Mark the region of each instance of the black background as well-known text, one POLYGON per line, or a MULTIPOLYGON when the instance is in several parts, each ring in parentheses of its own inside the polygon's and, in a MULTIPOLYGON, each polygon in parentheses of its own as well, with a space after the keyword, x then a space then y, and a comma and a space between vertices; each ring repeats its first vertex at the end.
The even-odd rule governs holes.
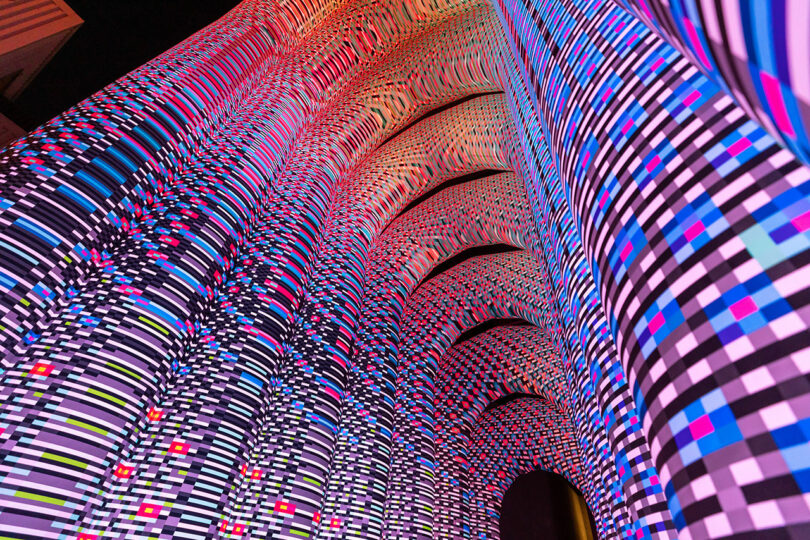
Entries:
MULTIPOLYGON (((537 470, 518 477, 506 491, 501 510, 500 526, 501 540, 568 540, 578 537, 574 526, 575 520, 568 493, 576 489, 562 476, 541 470, 537 470)), ((595 537, 593 518, 589 515, 592 531, 595 537)))
POLYGON ((217 19, 238 4, 238 0, 67 0, 68 4, 85 22, 14 103, 4 103, 2 109, 4 113, 26 130, 31 130, 75 104, 116 79, 141 65, 217 19))

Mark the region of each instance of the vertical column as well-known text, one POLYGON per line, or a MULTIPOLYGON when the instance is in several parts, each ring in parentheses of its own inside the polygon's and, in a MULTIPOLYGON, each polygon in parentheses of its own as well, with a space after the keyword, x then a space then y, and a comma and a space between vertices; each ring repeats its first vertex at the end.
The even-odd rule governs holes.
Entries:
POLYGON ((504 6, 512 20, 520 21, 528 35, 512 37, 524 44, 531 38, 544 45, 539 55, 527 57, 526 76, 537 97, 541 122, 603 302, 609 324, 644 422, 676 525, 692 538, 805 526, 805 514, 794 509, 803 504, 803 477, 807 468, 792 456, 808 441, 802 427, 807 420, 805 346, 800 337, 808 325, 806 258, 809 237, 802 222, 809 209, 806 194, 810 174, 687 61, 624 11, 606 4, 564 2, 553 12, 545 6, 530 13, 518 3, 504 6), (763 500, 752 494, 776 481, 782 488, 763 500))

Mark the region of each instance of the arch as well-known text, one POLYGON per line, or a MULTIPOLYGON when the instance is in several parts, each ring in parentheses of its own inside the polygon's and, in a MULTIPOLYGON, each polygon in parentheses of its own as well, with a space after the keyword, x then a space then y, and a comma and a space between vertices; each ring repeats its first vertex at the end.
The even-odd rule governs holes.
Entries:
POLYGON ((578 455, 575 432, 569 418, 541 398, 522 398, 483 413, 476 422, 470 438, 470 487, 468 493, 471 501, 466 523, 470 530, 470 538, 484 538, 496 540, 500 538, 499 522, 501 503, 506 490, 520 475, 539 469, 559 474, 582 492, 587 480, 578 455))
MULTIPOLYGON (((387 383, 380 380, 390 368, 377 362, 379 353, 388 356, 386 345, 375 336, 375 332, 388 332, 386 321, 396 321, 402 295, 431 270, 422 263, 410 264, 408 259, 421 260, 420 250, 430 246, 439 247, 444 240, 440 230, 451 227, 453 216, 463 216, 469 231, 485 242, 500 238, 513 242, 525 233, 505 233, 512 228, 497 205, 491 209, 489 201, 505 204, 515 204, 523 186, 504 174, 500 180, 509 180, 505 187, 495 188, 494 180, 484 178, 445 190, 398 218, 370 248, 366 278, 366 295, 361 304, 361 314, 351 376, 347 388, 349 399, 341 420, 340 434, 332 460, 332 474, 328 490, 335 498, 327 501, 324 514, 340 513, 341 528, 322 527, 321 535, 332 536, 381 534, 377 530, 381 523, 384 486, 377 486, 364 480, 360 486, 353 483, 362 479, 367 467, 371 475, 387 465, 377 465, 390 442, 390 414, 385 404, 379 402, 380 393, 393 395, 393 387, 386 388, 387 383), (346 425, 367 426, 371 422, 376 424, 374 440, 360 441, 344 432, 346 425), (349 489, 362 490, 368 494, 347 502, 339 501, 339 493, 349 489), (391 260, 386 253, 403 250, 391 260), (349 520, 348 516, 369 516, 361 520, 349 520), (442 227, 431 232, 430 222, 442 227), (481 225, 484 231, 475 231, 481 225)), ((509 130, 504 123, 502 96, 488 96, 444 113, 447 125, 459 126, 484 135, 483 140, 510 141, 499 134, 509 130)), ((443 178, 452 177, 453 169, 480 167, 505 166, 503 152, 492 155, 493 146, 483 145, 463 151, 463 146, 453 152, 462 159, 448 159, 444 149, 437 147, 435 156, 426 161, 425 169, 435 171, 437 178, 415 174, 418 188, 410 190, 410 197, 416 197, 443 178)), ((382 164, 373 164, 366 170, 390 173, 389 157, 382 156, 382 164)), ((530 215, 517 205, 511 220, 531 220, 530 215)), ((384 213, 390 220, 408 201, 401 200, 384 213)), ((406 157, 404 171, 419 170, 419 161, 406 157)), ((402 145, 411 151, 420 149, 403 140, 402 145)), ((472 137, 462 135, 457 141, 473 141, 472 137)), ((377 231, 381 230, 386 220, 379 218, 377 231)), ((464 245, 462 240, 451 240, 459 245, 464 245)))
POLYGON ((540 469, 519 475, 505 492, 501 503, 499 519, 500 538, 504 540, 536 540, 550 536, 557 538, 584 540, 592 540, 599 537, 591 514, 579 490, 560 475, 540 469))
POLYGON ((294 215, 288 215, 291 208, 306 214, 317 206, 322 213, 316 227, 296 227, 300 236, 289 241, 294 254, 284 275, 274 278, 277 283, 292 282, 296 286, 292 294, 295 317, 280 335, 276 390, 267 404, 268 413, 262 421, 260 441, 246 461, 247 471, 260 471, 258 479, 243 474, 230 496, 229 513, 225 518, 232 528, 247 522, 249 515, 263 515, 266 519, 254 520, 244 529, 253 534, 282 534, 286 529, 301 531, 301 519, 310 520, 308 528, 315 532, 320 522, 322 500, 330 467, 329 456, 333 444, 347 375, 347 355, 354 332, 357 293, 363 282, 343 279, 348 273, 359 277, 363 272, 363 260, 347 257, 350 248, 363 244, 358 232, 369 225, 369 214, 357 214, 356 200, 342 199, 341 191, 364 165, 359 156, 373 163, 384 135, 437 105, 493 87, 494 72, 478 72, 475 60, 488 54, 489 42, 471 43, 474 28, 493 24, 485 10, 474 9, 405 44, 392 58, 386 58, 356 81, 358 87, 341 97, 348 106, 331 108, 310 140, 300 147, 284 178, 290 179, 290 200, 282 212, 293 230, 294 215), (449 58, 457 77, 427 85, 398 67, 418 56, 421 60, 430 80, 447 68, 436 43, 442 42, 456 50, 449 58), (353 126, 354 139, 338 143, 331 162, 321 162, 313 169, 310 156, 333 147, 347 126, 353 126), (274 512, 276 500, 295 504, 297 519, 278 519, 274 512), (300 189, 302 183, 321 195, 307 200, 300 189), (279 446, 291 448, 291 455, 280 455, 273 450, 279 446), (302 448, 296 441, 315 440, 313 444, 302 448), (354 223, 340 222, 337 216, 348 217, 354 223), (374 100, 379 108, 369 107, 368 100, 374 100), (318 411, 302 416, 301 409, 318 411), (251 500, 252 507, 236 501, 251 500), (308 478, 303 487, 296 479, 308 478))
MULTIPOLYGON (((227 17, 24 138, 0 155, 0 338, 0 359, 1 528, 13 536, 78 537, 145 535, 376 537, 426 537, 435 521, 432 470, 443 470, 434 437, 445 424, 438 405, 454 397, 435 390, 444 358, 490 331, 457 342, 483 320, 526 317, 548 338, 566 381, 565 413, 605 536, 659 538, 794 534, 807 528, 807 366, 809 221, 806 116, 806 10, 801 1, 749 9, 732 0, 689 9, 676 2, 623 0, 469 0, 290 2, 247 0, 227 17), (500 244, 522 249, 452 265, 476 247, 500 244), (485 179, 465 177, 488 169, 512 171, 485 179), (731 54, 710 43, 732 35, 731 54), (790 148, 781 148, 745 111, 790 148), (412 120, 444 106, 449 107, 411 126, 412 120), (453 100, 499 90, 457 105, 453 100), (740 107, 709 79, 725 85, 740 107)), ((491 518, 497 481, 484 473, 466 494, 486 512, 453 519, 452 528, 491 518)), ((480 454, 482 471, 502 462, 497 452, 480 454)), ((520 441, 522 425, 495 438, 520 441)))
MULTIPOLYGON (((496 326, 465 341, 458 340, 440 360, 435 386, 436 417, 435 440, 436 511, 434 517, 434 538, 474 538, 463 517, 469 514, 469 500, 464 497, 464 492, 469 486, 470 436, 478 418, 504 397, 521 393, 542 397, 558 410, 570 416, 570 405, 563 367, 548 335, 536 326, 496 326)), ((589 495, 593 507, 598 508, 607 502, 596 498, 600 492, 589 487, 583 491, 589 495)))
POLYGON ((524 251, 472 259, 431 280, 409 298, 404 311, 397 356, 397 379, 400 383, 397 390, 393 429, 393 448, 390 459, 389 485, 386 502, 386 534, 393 537, 412 538, 431 537, 433 518, 430 501, 434 499, 433 472, 435 462, 433 446, 435 383, 439 360, 462 332, 492 318, 507 317, 522 318, 542 328, 553 337, 553 319, 547 308, 545 293, 545 274, 534 259, 524 251))

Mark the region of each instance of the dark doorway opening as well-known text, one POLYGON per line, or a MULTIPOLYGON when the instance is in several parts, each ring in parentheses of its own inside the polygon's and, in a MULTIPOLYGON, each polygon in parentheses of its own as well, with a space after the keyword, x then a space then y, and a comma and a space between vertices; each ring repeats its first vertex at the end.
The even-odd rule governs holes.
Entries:
POLYGON ((594 520, 586 505, 581 493, 562 476, 546 471, 538 470, 520 476, 514 481, 505 494, 501 510, 500 525, 501 540, 592 540, 598 537, 596 533, 594 520))

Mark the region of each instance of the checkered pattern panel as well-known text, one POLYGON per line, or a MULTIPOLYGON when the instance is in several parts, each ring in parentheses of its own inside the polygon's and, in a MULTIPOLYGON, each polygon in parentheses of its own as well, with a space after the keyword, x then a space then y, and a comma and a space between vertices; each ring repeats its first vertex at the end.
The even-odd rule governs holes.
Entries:
POLYGON ((501 502, 508 487, 518 476, 538 469, 556 473, 564 477, 582 492, 587 485, 588 480, 579 458, 575 433, 569 417, 543 398, 520 398, 488 411, 480 415, 470 431, 468 484, 463 494, 468 503, 461 506, 466 510, 462 520, 468 530, 468 537, 480 540, 499 538, 498 520, 500 513, 501 502))
MULTIPOLYGON (((742 494, 744 488, 693 490, 693 484, 728 485, 731 464, 740 458, 773 460, 761 440, 773 440, 778 428, 789 427, 797 434, 807 413, 804 402, 807 310, 804 262, 808 237, 801 225, 807 204, 808 172, 686 59, 626 12, 607 3, 565 2, 562 11, 546 6, 531 12, 517 5, 502 5, 504 16, 515 19, 544 45, 529 59, 521 76, 534 97, 516 107, 533 111, 540 131, 545 135, 552 170, 536 159, 534 167, 547 174, 537 179, 548 194, 562 193, 571 213, 616 346, 629 380, 675 524, 684 536, 702 537, 774 529, 801 536, 805 522, 800 484, 804 466, 795 464, 768 468, 758 486, 782 486, 763 501, 742 494), (717 425, 700 419, 696 444, 682 435, 683 425, 672 420, 709 398, 718 400, 717 425), (762 502, 775 509, 774 519, 753 518, 751 507, 762 502), (746 386, 740 382, 751 373, 767 373, 767 387, 746 386), (786 424, 766 423, 760 418, 770 410, 785 411, 786 424)), ((787 448, 808 443, 793 438, 787 448)))
POLYGON ((542 465, 570 477, 585 493, 604 538, 807 537, 810 393, 808 358, 810 211, 807 131, 806 28, 810 12, 799 0, 764 2, 671 0, 439 0, 417 4, 384 0, 296 1, 246 0, 228 15, 0 152, 0 531, 10 538, 409 538, 494 536, 500 496, 518 472, 542 465), (465 261, 422 284, 434 267, 469 247, 508 243, 523 251, 465 261), (494 329, 454 347, 463 330, 497 317, 521 317, 532 326, 494 329), (440 190, 399 216, 408 205, 448 181, 487 169, 504 172, 440 190), (488 402, 516 389, 541 396, 482 413, 488 402), (484 93, 440 113, 410 125, 433 108, 484 93))
MULTIPOLYGON (((469 502, 471 463, 479 461, 480 454, 471 454, 471 443, 481 415, 491 402, 512 393, 534 394, 547 400, 565 418, 567 426, 571 427, 570 411, 565 410, 568 404, 565 374, 547 335, 535 326, 501 326, 485 332, 453 347, 440 360, 435 385, 436 391, 435 482, 436 504, 434 520, 436 532, 435 536, 447 538, 476 538, 480 535, 470 525, 470 514, 477 511, 469 502)), ((579 446, 572 432, 571 441, 579 463, 579 446)), ((603 494, 594 489, 582 489, 593 496, 603 494)), ((592 507, 597 508, 601 502, 591 500, 592 507)), ((513 451, 505 451, 504 457, 514 456, 513 451)), ((487 455, 477 470, 486 464, 486 458, 495 456, 487 455)))
POLYGON ((712 79, 731 94, 747 114, 794 152, 806 164, 810 158, 810 78, 806 69, 810 40, 807 28, 810 23, 810 6, 803 1, 752 2, 748 0, 734 0, 723 2, 712 2, 697 0, 614 0, 658 33, 712 79))
POLYGON ((464 247, 499 240, 524 246, 533 236, 519 226, 531 219, 520 184, 512 174, 505 174, 450 188, 431 197, 394 221, 397 213, 418 196, 446 180, 477 170, 507 168, 510 142, 515 138, 507 120, 508 114, 501 95, 474 99, 418 124, 391 142, 356 172, 355 188, 347 193, 346 204, 357 205, 358 200, 369 200, 371 217, 356 218, 365 238, 378 238, 368 249, 364 292, 350 374, 334 452, 324 514, 341 516, 341 529, 322 526, 321 535, 331 538, 379 536, 382 532, 383 513, 392 430, 394 391, 396 387, 395 343, 406 297, 437 263, 464 247), (460 130, 455 153, 449 156, 438 135, 453 126, 460 130), (445 230, 450 238, 435 233, 445 230), (372 192, 376 197, 362 196, 372 192), (491 141, 484 145, 475 141, 491 141))

